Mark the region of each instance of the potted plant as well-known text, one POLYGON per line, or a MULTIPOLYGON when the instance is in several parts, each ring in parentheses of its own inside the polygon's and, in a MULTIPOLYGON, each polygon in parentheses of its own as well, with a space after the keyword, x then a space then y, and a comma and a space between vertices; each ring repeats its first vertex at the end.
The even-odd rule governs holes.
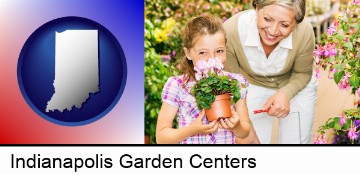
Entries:
MULTIPOLYGON (((327 30, 327 34, 324 38, 322 43, 318 45, 316 50, 314 51, 316 66, 316 72, 318 78, 319 69, 323 69, 329 72, 328 78, 334 79, 335 82, 341 90, 351 90, 351 93, 359 97, 360 95, 360 19, 359 17, 360 1, 350 1, 347 7, 345 15, 338 18, 333 23, 327 30)), ((344 110, 341 116, 335 116, 329 119, 324 125, 320 126, 318 131, 319 135, 316 138, 314 143, 326 143, 325 131, 329 129, 334 130, 335 134, 333 143, 340 143, 359 144, 360 128, 360 117, 359 113, 360 109, 357 103, 353 109, 344 110)))
POLYGON ((235 79, 230 78, 229 76, 225 75, 223 69, 224 67, 219 58, 211 58, 207 60, 209 61, 200 60, 196 63, 195 68, 195 77, 197 81, 195 85, 191 88, 191 93, 195 98, 199 109, 205 109, 205 111, 208 121, 212 121, 221 118, 227 118, 232 116, 230 107, 231 103, 237 102, 240 98, 240 89, 238 85, 239 82, 235 79))

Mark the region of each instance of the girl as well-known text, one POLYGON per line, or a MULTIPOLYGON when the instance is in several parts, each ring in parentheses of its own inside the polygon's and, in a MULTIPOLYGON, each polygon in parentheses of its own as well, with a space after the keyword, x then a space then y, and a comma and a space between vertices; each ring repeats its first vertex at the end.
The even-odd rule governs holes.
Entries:
MULTIPOLYGON (((198 143, 202 144, 221 143, 235 143, 236 138, 243 138, 248 137, 251 126, 245 98, 247 92, 245 87, 241 89, 241 99, 233 106, 231 118, 216 120, 209 123, 205 117, 205 112, 198 109, 195 99, 189 92, 196 82, 195 76, 194 65, 200 60, 206 61, 210 58, 220 58, 223 64, 226 59, 226 42, 225 31, 220 20, 212 16, 201 16, 193 19, 187 23, 183 32, 184 36, 184 46, 182 56, 180 63, 180 76, 173 76, 168 79, 164 87, 162 94, 163 103, 158 118, 156 132, 157 143, 174 143, 191 144, 198 143), (176 115, 177 117, 178 125, 177 129, 172 128, 173 120, 176 115)), ((242 75, 225 72, 229 76, 235 78, 239 81, 239 85, 242 84, 248 85, 247 81, 242 75)))

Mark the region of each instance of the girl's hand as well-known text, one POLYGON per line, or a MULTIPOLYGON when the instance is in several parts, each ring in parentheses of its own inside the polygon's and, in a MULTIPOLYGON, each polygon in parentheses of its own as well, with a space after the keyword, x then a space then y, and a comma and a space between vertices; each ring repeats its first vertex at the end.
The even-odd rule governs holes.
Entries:
POLYGON ((239 125, 240 119, 240 118, 237 112, 236 112, 232 109, 231 108, 232 116, 233 117, 227 118, 222 118, 219 120, 220 126, 221 128, 230 130, 231 131, 237 126, 239 125))
POLYGON ((284 118, 285 117, 289 114, 290 110, 290 102, 288 98, 285 93, 279 91, 269 98, 263 107, 264 110, 269 108, 270 107, 271 107, 270 112, 269 110, 268 115, 273 116, 280 118, 284 118))
POLYGON ((193 135, 198 134, 206 134, 213 133, 217 131, 219 126, 219 123, 215 120, 208 124, 203 124, 202 121, 205 115, 205 113, 203 109, 200 114, 193 122, 189 127, 190 127, 193 135))

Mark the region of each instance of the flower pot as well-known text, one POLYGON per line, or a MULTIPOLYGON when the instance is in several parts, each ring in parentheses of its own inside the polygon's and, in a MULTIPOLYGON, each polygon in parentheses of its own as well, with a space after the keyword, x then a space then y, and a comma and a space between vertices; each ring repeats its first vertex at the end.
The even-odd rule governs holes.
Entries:
POLYGON ((205 109, 206 116, 209 122, 210 121, 217 120, 220 118, 228 118, 232 116, 230 105, 231 105, 231 101, 230 94, 221 94, 223 95, 218 95, 216 96, 214 101, 211 105, 209 109, 205 109))

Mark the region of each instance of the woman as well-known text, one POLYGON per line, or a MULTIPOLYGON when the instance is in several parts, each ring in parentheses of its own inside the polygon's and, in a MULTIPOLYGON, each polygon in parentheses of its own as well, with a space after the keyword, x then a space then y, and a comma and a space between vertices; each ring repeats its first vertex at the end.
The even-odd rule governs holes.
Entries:
POLYGON ((273 117, 280 118, 279 129, 279 143, 309 143, 311 140, 311 135, 316 97, 316 79, 312 76, 313 68, 314 33, 310 22, 304 18, 305 14, 305 0, 254 0, 253 5, 254 9, 241 12, 235 15, 225 22, 224 26, 227 33, 227 56, 226 69, 232 72, 240 73, 246 77, 250 83, 248 90, 247 102, 250 113, 250 119, 252 120, 256 133, 252 133, 249 139, 258 137, 261 143, 270 143, 273 121, 273 117), (253 111, 259 109, 269 109, 268 113, 252 114, 253 111))

